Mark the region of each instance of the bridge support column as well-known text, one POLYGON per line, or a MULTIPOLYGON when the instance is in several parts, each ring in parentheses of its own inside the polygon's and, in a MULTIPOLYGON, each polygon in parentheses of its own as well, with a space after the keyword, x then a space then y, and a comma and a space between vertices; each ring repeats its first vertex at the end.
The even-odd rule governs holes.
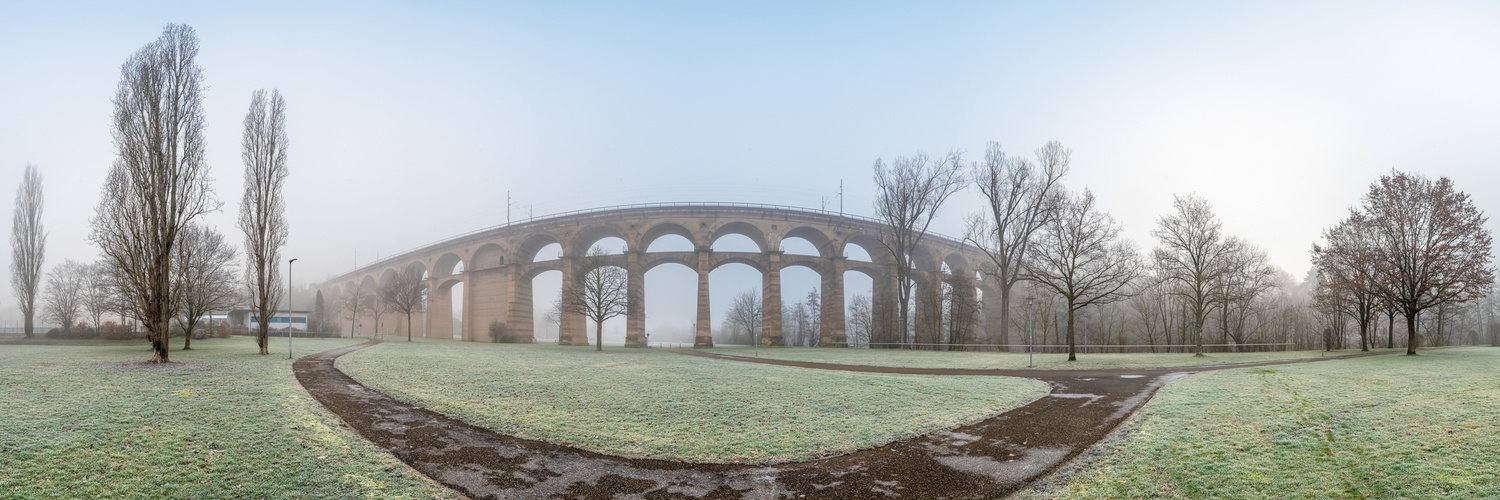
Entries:
POLYGON ((776 251, 766 252, 767 260, 766 270, 763 274, 762 321, 762 333, 760 341, 760 346, 773 347, 781 347, 785 345, 784 341, 782 319, 782 302, 780 273, 782 265, 781 260, 784 252, 776 251))
POLYGON ((533 317, 533 302, 532 282, 528 279, 523 279, 521 266, 514 264, 507 265, 505 286, 507 301, 504 321, 506 342, 525 343, 535 343, 535 329, 533 317))
POLYGON ((695 329, 695 348, 708 348, 713 347, 713 340, 711 334, 711 326, 709 294, 709 274, 712 269, 712 251, 708 248, 699 248, 696 253, 697 258, 698 286, 696 322, 695 329))
POLYGON ((905 339, 901 339, 900 314, 897 290, 900 286, 892 270, 887 269, 873 280, 872 301, 872 330, 870 343, 875 344, 885 344, 872 346, 876 348, 897 348, 896 343, 903 343, 905 339))
MULTIPOLYGON (((914 338, 916 344, 938 344, 943 343, 943 296, 941 274, 937 273, 926 272, 922 273, 913 296, 915 304, 914 338)), ((940 346, 926 345, 917 348, 937 350, 940 346)))
MULTIPOLYGON (((585 346, 589 345, 586 317, 582 314, 563 311, 561 315, 559 329, 559 345, 578 345, 585 346)), ((563 256, 562 261, 562 285, 564 289, 574 284, 579 279, 576 258, 572 256, 563 256)))
POLYGON ((428 282, 429 291, 425 322, 425 330, 427 338, 448 339, 453 338, 452 319, 452 305, 451 288, 440 288, 435 279, 428 282))
POLYGON ((973 277, 965 277, 962 272, 954 272, 955 276, 950 281, 952 292, 948 315, 949 319, 950 343, 960 344, 979 343, 976 335, 978 319, 978 305, 975 298, 973 277))
POLYGON ((844 295, 844 275, 846 264, 846 259, 842 257, 833 257, 826 275, 822 276, 821 295, 820 328, 819 347, 847 347, 844 295))
POLYGON ((467 341, 472 341, 476 340, 476 330, 474 325, 477 314, 474 305, 474 298, 475 294, 473 288, 469 283, 473 283, 473 273, 466 269, 463 274, 464 278, 465 288, 463 296, 463 311, 461 325, 461 339, 467 341))
POLYGON ((640 251, 628 251, 626 255, 627 289, 626 337, 625 347, 646 347, 644 320, 643 272, 641 270, 640 251))

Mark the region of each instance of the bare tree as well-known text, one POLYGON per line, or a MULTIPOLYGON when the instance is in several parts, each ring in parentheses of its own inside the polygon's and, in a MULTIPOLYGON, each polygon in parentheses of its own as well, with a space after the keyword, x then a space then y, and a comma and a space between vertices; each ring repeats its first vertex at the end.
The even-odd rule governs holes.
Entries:
POLYGON ((107 265, 101 261, 87 266, 87 270, 83 292, 83 309, 96 329, 101 325, 104 314, 119 309, 114 303, 115 296, 113 280, 107 265))
POLYGON ((1369 328, 1375 319, 1384 301, 1384 291, 1379 281, 1373 259, 1374 239, 1367 218, 1355 211, 1339 224, 1324 231, 1325 245, 1314 245, 1312 251, 1313 263, 1319 274, 1318 284, 1315 296, 1319 304, 1339 310, 1350 315, 1360 327, 1361 350, 1368 350, 1370 342, 1369 328))
POLYGON ((624 269, 606 264, 604 248, 595 245, 582 260, 583 269, 578 272, 572 282, 563 284, 561 296, 560 309, 563 313, 580 314, 595 322, 596 330, 596 350, 602 350, 602 328, 605 321, 613 317, 627 314, 627 274, 624 269))
POLYGON ((422 313, 427 297, 427 289, 422 272, 416 268, 409 268, 399 274, 381 289, 381 300, 389 305, 391 312, 405 314, 407 321, 408 342, 412 339, 412 313, 422 313))
POLYGON ((35 165, 27 164, 16 196, 11 239, 12 248, 11 283, 24 319, 24 333, 27 338, 34 337, 34 320, 36 301, 41 281, 47 234, 44 230, 41 220, 44 202, 42 180, 38 169, 35 165))
POLYGON ((1142 266, 1138 253, 1129 243, 1120 239, 1120 226, 1107 214, 1096 210, 1094 194, 1085 189, 1079 196, 1064 196, 1057 214, 1043 225, 1035 242, 1035 249, 1026 260, 1024 268, 1026 277, 1059 295, 1066 303, 1066 337, 1069 361, 1077 360, 1074 329, 1076 312, 1090 305, 1103 305, 1125 298, 1127 285, 1140 275, 1142 266))
POLYGON ((1491 265, 1492 235, 1485 227, 1487 219, 1466 194, 1455 189, 1451 180, 1443 176, 1435 181, 1420 175, 1394 171, 1372 184, 1363 201, 1363 209, 1373 229, 1374 243, 1372 257, 1377 274, 1392 303, 1406 318, 1408 326, 1408 355, 1416 355, 1416 319, 1423 310, 1448 303, 1463 303, 1487 295, 1494 280, 1494 271, 1491 265))
POLYGON ((1202 334, 1205 321, 1214 303, 1215 288, 1223 275, 1231 271, 1228 260, 1237 243, 1222 236, 1221 222, 1217 220, 1208 201, 1195 194, 1174 197, 1175 213, 1158 219, 1158 227, 1151 232, 1162 244, 1153 253, 1153 257, 1170 278, 1178 284, 1174 292, 1184 298, 1191 322, 1188 326, 1195 342, 1194 353, 1202 356, 1202 334))
MULTIPOLYGON (((287 138, 284 100, 276 89, 268 94, 263 90, 255 90, 245 119, 242 140, 242 160, 244 164, 244 194, 241 202, 238 225, 245 235, 245 247, 247 260, 246 279, 250 309, 261 318, 269 318, 281 300, 280 252, 288 236, 283 185, 288 175, 287 162, 287 138)), ((268 354, 269 322, 261 322, 256 334, 261 355, 268 354)))
POLYGON ((871 306, 870 294, 859 293, 850 300, 847 318, 848 328, 848 347, 868 347, 874 322, 871 306))
POLYGON ((750 289, 737 294, 732 300, 726 314, 726 322, 730 328, 725 329, 747 337, 747 343, 757 342, 755 333, 761 330, 762 310, 760 289, 750 289))
POLYGON ((237 253, 220 232, 199 224, 191 224, 184 229, 181 240, 177 247, 178 314, 184 331, 184 350, 190 349, 192 337, 196 327, 204 317, 214 311, 227 309, 239 303, 241 286, 237 279, 239 271, 235 264, 237 253))
POLYGON ((312 318, 308 326, 310 331, 315 330, 321 332, 327 320, 327 311, 322 290, 317 290, 315 297, 312 318))
POLYGON ((352 339, 357 332, 356 327, 356 321, 359 314, 363 309, 364 296, 368 294, 361 285, 355 288, 347 291, 347 295, 342 301, 340 310, 344 318, 348 319, 351 323, 350 333, 352 339))
POLYGON ((136 52, 122 66, 122 77, 116 93, 113 136, 118 156, 108 175, 92 225, 91 238, 117 272, 123 292, 138 299, 131 306, 135 316, 142 319, 153 347, 152 362, 169 362, 167 330, 173 313, 172 255, 180 233, 196 216, 219 208, 213 196, 205 153, 202 71, 195 61, 199 42, 192 27, 174 24, 166 26, 161 37, 136 52))
POLYGON ((378 337, 380 334, 381 321, 384 315, 392 311, 392 304, 380 293, 380 289, 362 294, 361 307, 363 311, 373 318, 374 328, 373 336, 378 337))
POLYGON ((66 260, 48 273, 47 285, 43 300, 44 317, 58 323, 65 334, 70 334, 82 309, 87 273, 87 266, 72 260, 66 260))
POLYGON ((879 159, 874 162, 874 176, 877 192, 874 204, 877 217, 882 220, 880 242, 894 262, 897 309, 897 331, 900 343, 912 342, 909 333, 912 274, 915 269, 913 258, 932 221, 947 198, 963 187, 962 154, 956 150, 939 160, 932 160, 923 152, 910 157, 896 157, 889 166, 879 159))
POLYGON ((1246 343, 1245 323, 1257 298, 1274 287, 1277 269, 1269 263, 1265 251, 1241 240, 1231 238, 1232 246, 1226 260, 1228 271, 1222 276, 1214 293, 1214 300, 1218 303, 1222 341, 1227 344, 1231 338, 1237 344, 1246 343))
POLYGON ((1010 297, 1015 283, 1022 278, 1024 262, 1034 233, 1051 218, 1056 203, 1054 194, 1059 182, 1068 172, 1071 161, 1071 150, 1065 148, 1058 142, 1052 141, 1037 150, 1035 164, 1025 158, 1006 155, 997 141, 988 144, 983 162, 974 164, 973 175, 975 183, 988 202, 988 213, 972 215, 969 219, 965 238, 985 253, 994 265, 986 270, 998 285, 1002 343, 1008 343, 1010 297))

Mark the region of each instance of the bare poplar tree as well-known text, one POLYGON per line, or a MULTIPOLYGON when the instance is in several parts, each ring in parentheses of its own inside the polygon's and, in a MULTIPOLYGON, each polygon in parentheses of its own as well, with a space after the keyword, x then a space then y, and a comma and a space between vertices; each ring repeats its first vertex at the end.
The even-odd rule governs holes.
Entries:
POLYGON ((44 317, 58 323, 63 333, 71 334, 82 308, 86 283, 87 266, 72 260, 66 260, 48 273, 47 285, 43 300, 44 317))
POLYGON ((177 274, 179 298, 178 309, 181 324, 184 331, 184 350, 190 349, 193 332, 203 318, 214 311, 227 309, 239 303, 241 289, 238 279, 239 270, 235 264, 237 252, 218 231, 199 224, 191 224, 183 231, 177 252, 177 274))
MULTIPOLYGON (((284 101, 278 91, 255 90, 245 119, 242 140, 242 158, 244 165, 244 194, 241 202, 238 225, 245 235, 246 279, 250 309, 261 318, 270 318, 282 298, 283 288, 280 280, 281 248, 285 245, 288 234, 282 190, 287 175, 287 138, 284 101)), ((268 354, 269 321, 261 321, 256 334, 260 355, 268 354)))
POLYGON ((1222 224, 1213 213, 1209 201, 1195 194, 1174 197, 1175 213, 1161 217, 1152 233, 1161 244, 1153 253, 1154 259, 1170 279, 1178 284, 1172 292, 1184 298, 1190 324, 1186 325, 1195 342, 1194 353, 1202 356, 1203 326, 1214 303, 1214 293, 1220 279, 1232 269, 1228 262, 1238 240, 1223 237, 1221 229, 1222 224))
POLYGON ((1377 274, 1392 303, 1406 319, 1408 327, 1408 355, 1416 355, 1418 315, 1426 309, 1450 303, 1463 303, 1483 297, 1489 292, 1494 280, 1494 271, 1491 265, 1492 235, 1485 227, 1487 219, 1466 194, 1455 189, 1451 180, 1443 176, 1435 181, 1420 175, 1394 171, 1372 184, 1363 201, 1363 210, 1368 216, 1375 242, 1372 255, 1377 274))
POLYGON ((421 270, 410 268, 398 275, 380 290, 381 300, 388 303, 392 312, 405 314, 407 321, 408 342, 412 339, 412 314, 422 312, 426 301, 427 289, 421 270))
POLYGON ((924 152, 910 157, 897 157, 887 166, 883 160, 877 159, 874 164, 874 179, 877 190, 874 206, 877 217, 883 222, 879 241, 893 259, 895 269, 895 280, 897 307, 897 329, 900 343, 912 342, 909 335, 912 274, 914 270, 913 256, 943 203, 963 186, 962 165, 962 154, 956 150, 939 160, 930 159, 924 152))
POLYGON ((113 136, 118 156, 108 175, 93 219, 91 239, 116 271, 123 294, 137 298, 129 306, 134 316, 143 320, 153 347, 152 362, 168 362, 168 327, 173 314, 172 255, 181 231, 196 217, 219 207, 213 196, 205 153, 202 71, 195 61, 199 44, 193 28, 173 23, 165 28, 160 38, 137 51, 122 66, 122 75, 114 102, 115 107, 113 136))
POLYGON ((11 283, 24 319, 24 333, 27 338, 34 337, 34 320, 37 298, 41 281, 47 233, 43 229, 41 219, 44 202, 42 180, 38 169, 35 165, 27 164, 16 196, 11 237, 12 250, 11 283))
POLYGON ((1069 361, 1077 360, 1074 329, 1076 312, 1088 306, 1108 304, 1127 297, 1127 286, 1141 274, 1142 266, 1138 252, 1127 242, 1120 239, 1121 228, 1108 214, 1096 210, 1094 194, 1085 189, 1079 196, 1063 196, 1057 215, 1043 225, 1034 244, 1034 250, 1027 259, 1024 267, 1027 278, 1056 293, 1066 301, 1066 337, 1069 361))
POLYGON ((572 282, 563 284, 561 296, 560 309, 563 313, 581 314, 595 322, 596 330, 596 350, 602 350, 602 327, 604 322, 612 317, 624 315, 627 311, 627 274, 624 269, 605 264, 605 250, 599 246, 592 247, 582 261, 583 270, 575 274, 576 278, 572 282))
POLYGON ((1054 140, 1037 149, 1035 163, 1024 158, 1006 155, 998 142, 988 143, 983 163, 976 163, 973 168, 974 182, 988 202, 988 212, 969 217, 966 238, 988 256, 994 267, 985 270, 998 284, 1000 315, 1001 342, 1009 344, 1010 311, 1009 307, 1012 290, 1024 273, 1023 265, 1034 234, 1052 217, 1056 203, 1054 193, 1060 187, 1058 183, 1068 172, 1071 162, 1071 151, 1054 140))

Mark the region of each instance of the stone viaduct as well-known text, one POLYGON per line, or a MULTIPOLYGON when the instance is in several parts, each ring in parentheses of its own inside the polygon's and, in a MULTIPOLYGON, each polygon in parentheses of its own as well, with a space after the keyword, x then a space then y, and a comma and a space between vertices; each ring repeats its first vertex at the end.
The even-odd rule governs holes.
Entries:
MULTIPOLYGON (((719 266, 734 263, 748 264, 762 273, 762 346, 782 346, 781 270, 795 265, 809 268, 821 276, 820 346, 845 346, 844 274, 849 270, 866 274, 873 280, 874 341, 894 342, 896 293, 894 260, 879 242, 881 221, 830 212, 766 205, 697 203, 636 205, 566 213, 468 233, 379 260, 316 285, 330 303, 329 311, 340 311, 345 300, 376 290, 407 268, 425 273, 429 312, 417 336, 453 338, 452 287, 463 283, 461 339, 472 341, 534 342, 533 278, 546 271, 561 270, 564 284, 587 270, 586 252, 601 239, 615 237, 627 242, 623 254, 605 256, 602 263, 627 270, 629 303, 626 319, 626 346, 645 345, 644 274, 655 266, 677 264, 697 271, 696 347, 712 347, 709 307, 709 273, 719 266), (712 251, 713 242, 728 234, 745 235, 758 246, 759 252, 712 251), (652 242, 666 235, 679 235, 692 243, 694 251, 645 252, 652 242), (817 249, 817 255, 789 254, 780 250, 783 239, 803 238, 817 249), (536 261, 539 250, 556 243, 563 249, 558 259, 536 261), (864 249, 871 261, 847 259, 845 250, 852 245, 864 249), (494 340, 488 331, 495 321, 504 326, 504 338, 494 340)), ((937 343, 948 337, 955 343, 1007 340, 979 333, 981 315, 987 325, 998 325, 998 307, 985 307, 978 298, 1000 297, 978 266, 989 261, 980 250, 946 237, 928 233, 914 255, 913 341, 937 343), (950 285, 945 302, 942 282, 950 285)), ((560 344, 588 345, 584 316, 566 313, 560 322, 560 344)), ((390 325, 405 325, 405 319, 390 313, 379 320, 390 325)))

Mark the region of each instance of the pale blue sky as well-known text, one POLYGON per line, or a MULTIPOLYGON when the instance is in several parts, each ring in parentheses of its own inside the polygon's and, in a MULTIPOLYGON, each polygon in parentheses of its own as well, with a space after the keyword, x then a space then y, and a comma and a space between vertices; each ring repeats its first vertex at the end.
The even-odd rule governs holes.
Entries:
MULTIPOLYGON (((253 89, 278 88, 286 97, 291 138, 290 255, 299 257, 299 277, 321 277, 418 244, 503 222, 507 189, 520 207, 512 215, 656 201, 742 201, 817 207, 844 182, 846 211, 870 214, 870 166, 875 158, 962 148, 976 158, 991 139, 1020 154, 1055 139, 1074 149, 1073 188, 1090 187, 1143 249, 1153 245, 1148 232, 1176 193, 1197 192, 1212 200, 1228 231, 1266 247, 1274 262, 1300 278, 1308 268, 1307 250, 1323 228, 1336 222, 1376 176, 1392 168, 1450 176, 1491 215, 1500 209, 1500 4, 1480 2, 1024 3, 585 3, 250 3, 228 8, 190 2, 0 3, 0 204, 9 211, 22 166, 38 163, 46 180, 49 263, 93 259, 86 226, 112 153, 108 123, 120 62, 174 21, 197 28, 208 83, 209 155, 225 210, 208 221, 230 233, 240 193, 239 126, 253 89)), ((938 231, 959 234, 963 215, 980 209, 977 195, 964 192, 946 208, 938 231)), ((2 310, 15 315, 7 286, 2 310)))

